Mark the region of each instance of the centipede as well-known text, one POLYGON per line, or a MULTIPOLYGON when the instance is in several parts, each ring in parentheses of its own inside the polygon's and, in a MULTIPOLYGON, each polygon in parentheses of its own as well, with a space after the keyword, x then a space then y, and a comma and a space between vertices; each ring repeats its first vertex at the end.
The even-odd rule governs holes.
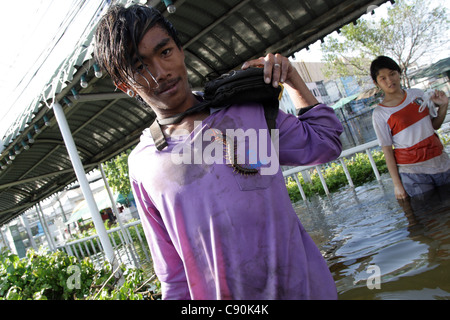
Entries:
POLYGON ((225 146, 225 152, 224 157, 229 165, 233 168, 233 171, 242 175, 254 175, 258 173, 258 169, 248 167, 244 164, 239 164, 237 157, 237 146, 233 143, 231 145, 231 138, 227 136, 222 133, 217 133, 216 130, 212 129, 214 133, 214 140, 212 141, 217 141, 225 146))

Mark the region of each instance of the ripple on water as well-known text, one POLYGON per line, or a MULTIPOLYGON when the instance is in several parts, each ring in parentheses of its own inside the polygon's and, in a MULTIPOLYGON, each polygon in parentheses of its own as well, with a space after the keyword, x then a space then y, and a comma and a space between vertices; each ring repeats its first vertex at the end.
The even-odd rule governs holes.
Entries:
POLYGON ((346 188, 327 197, 316 196, 306 202, 300 201, 293 205, 305 228, 317 244, 327 261, 336 283, 340 299, 450 299, 450 188, 441 189, 429 195, 400 204, 395 198, 391 181, 388 176, 383 175, 382 183, 373 182, 354 189, 346 188), (379 274, 380 289, 370 288, 379 274))

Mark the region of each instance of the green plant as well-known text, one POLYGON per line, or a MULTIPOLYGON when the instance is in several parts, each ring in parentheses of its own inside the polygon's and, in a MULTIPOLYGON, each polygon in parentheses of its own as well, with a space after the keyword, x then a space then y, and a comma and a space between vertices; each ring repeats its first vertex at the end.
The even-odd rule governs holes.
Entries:
POLYGON ((114 192, 117 192, 125 196, 131 192, 131 187, 130 180, 128 174, 128 157, 132 150, 132 148, 125 151, 118 155, 114 158, 109 160, 104 163, 104 170, 110 186, 114 192))
POLYGON ((37 252, 30 248, 24 258, 20 260, 17 255, 3 252, 0 256, 0 300, 24 300, 28 299, 39 300, 47 299, 51 300, 94 299, 108 300, 123 299, 155 299, 159 297, 160 284, 154 277, 149 279, 148 275, 141 269, 127 269, 121 265, 121 269, 125 282, 119 287, 110 264, 106 263, 102 268, 95 268, 92 262, 87 258, 80 260, 61 251, 47 253, 41 250, 37 252))
MULTIPOLYGON (((367 154, 363 153, 359 153, 354 155, 351 159, 345 159, 344 161, 347 167, 353 182, 355 186, 359 186, 376 178, 372 168, 367 154)), ((331 162, 321 170, 330 193, 336 191, 340 188, 348 185, 348 182, 341 164, 336 162, 331 162)), ((310 175, 311 177, 311 183, 305 182, 302 175, 298 173, 298 179, 307 198, 308 198, 315 194, 323 195, 325 193, 317 171, 314 169, 310 175)), ((286 185, 291 201, 294 202, 301 200, 300 192, 296 183, 292 177, 288 177, 286 185)), ((372 155, 379 172, 382 173, 388 172, 383 153, 380 151, 374 151, 372 155)))
POLYGON ((81 298, 89 294, 89 290, 92 284, 101 279, 106 271, 97 271, 89 260, 78 261, 75 257, 66 255, 64 252, 58 251, 52 254, 46 254, 42 251, 36 252, 33 250, 28 250, 25 258, 21 259, 16 255, 9 253, 1 256, 0 265, 0 297, 8 300, 37 299, 68 299, 81 298), (69 266, 75 266, 81 271, 80 276, 80 286, 75 292, 73 287, 67 285, 69 279, 71 275, 68 271, 69 266))

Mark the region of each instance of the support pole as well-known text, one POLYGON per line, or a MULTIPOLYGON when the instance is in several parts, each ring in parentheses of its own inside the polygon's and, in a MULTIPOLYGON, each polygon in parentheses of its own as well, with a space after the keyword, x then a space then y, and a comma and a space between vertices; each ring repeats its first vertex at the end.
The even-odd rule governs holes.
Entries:
POLYGON ((28 220, 25 213, 20 216, 23 226, 24 226, 30 241, 31 246, 36 252, 38 249, 34 240, 29 224, 28 220))
POLYGON ((293 177, 296 182, 297 185, 300 193, 302 197, 303 201, 306 201, 307 199, 305 194, 298 177, 298 173, 294 173, 296 174, 293 174, 293 177))
POLYGON ((316 168, 318 174, 323 187, 325 192, 327 196, 331 194, 330 193, 325 180, 321 171, 321 167, 319 166, 314 167, 316 168))
POLYGON ((52 237, 49 229, 41 206, 40 203, 38 203, 35 208, 39 218, 43 231, 48 243, 49 250, 51 251, 55 251, 55 249, 52 241, 52 237))
POLYGON ((345 163, 344 158, 341 158, 339 159, 342 166, 345 174, 349 183, 350 187, 354 188, 354 184, 352 180, 351 176, 345 163))
POLYGON ((370 149, 366 149, 366 152, 369 158, 369 160, 371 164, 373 170, 377 180, 378 181, 380 182, 381 181, 381 177, 378 170, 375 162, 371 153, 370 149))
POLYGON ((59 103, 52 104, 53 110, 61 132, 78 181, 89 208, 95 228, 99 237, 101 244, 104 249, 106 257, 115 271, 117 268, 117 262, 114 251, 104 225, 92 192, 81 161, 78 154, 75 144, 63 110, 59 103))

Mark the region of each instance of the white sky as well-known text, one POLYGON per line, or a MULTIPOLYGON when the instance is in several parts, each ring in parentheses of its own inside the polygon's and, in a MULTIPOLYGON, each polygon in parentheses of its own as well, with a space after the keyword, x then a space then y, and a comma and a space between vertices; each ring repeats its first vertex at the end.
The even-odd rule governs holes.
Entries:
MULTIPOLYGON (((320 41, 318 41, 311 45, 310 44, 309 50, 304 49, 298 52, 294 56, 296 61, 313 62, 322 62, 322 54, 320 48, 320 41)), ((424 65, 430 64, 438 61, 441 59, 446 58, 450 56, 450 45, 438 52, 434 52, 427 56, 422 57, 418 62, 419 64, 424 65)), ((381 17, 386 17, 387 13, 387 9, 393 5, 389 1, 380 6, 375 9, 375 15, 367 14, 362 17, 369 19, 374 19, 375 21, 381 17)), ((443 0, 428 0, 431 6, 435 7, 438 6, 445 6, 450 12, 450 2, 443 0)), ((450 30, 448 30, 446 35, 442 35, 447 38, 450 38, 450 30)), ((330 36, 338 37, 337 32, 333 32, 330 36)), ((372 8, 368 11, 370 12, 372 8)))
POLYGON ((2 99, 0 106, 0 139, 17 118, 41 92, 60 64, 65 60, 77 43, 102 1, 98 0, 33 0, 7 1, 3 0, 0 12, 0 28, 2 32, 1 39, 3 44, 0 53, 0 95, 2 99), (55 42, 59 44, 54 47, 55 42), (85 5, 81 5, 84 1, 85 5))
MULTIPOLYGON (((1 39, 3 44, 0 53, 0 95, 2 99, 0 105, 0 139, 4 136, 6 131, 30 103, 41 91, 58 66, 67 56, 78 40, 102 1, 102 0, 33 0, 9 1, 3 0, 0 12, 0 28, 2 32, 1 39), (53 44, 58 40, 58 46, 52 50, 53 44), (81 12, 79 12, 82 2, 86 2, 81 12), (44 65, 38 70, 39 65, 44 65), (73 22, 69 27, 69 21, 73 22)), ((310 46, 310 51, 303 50, 295 56, 297 60, 310 61, 320 61, 320 41, 310 46)), ((391 3, 386 3, 376 10, 376 16, 387 7, 391 3)), ((448 57, 450 50, 439 54, 439 58, 448 57)), ((449 1, 443 1, 444 5, 450 9, 449 1)), ((438 57, 434 55, 433 60, 437 61, 438 57)))

